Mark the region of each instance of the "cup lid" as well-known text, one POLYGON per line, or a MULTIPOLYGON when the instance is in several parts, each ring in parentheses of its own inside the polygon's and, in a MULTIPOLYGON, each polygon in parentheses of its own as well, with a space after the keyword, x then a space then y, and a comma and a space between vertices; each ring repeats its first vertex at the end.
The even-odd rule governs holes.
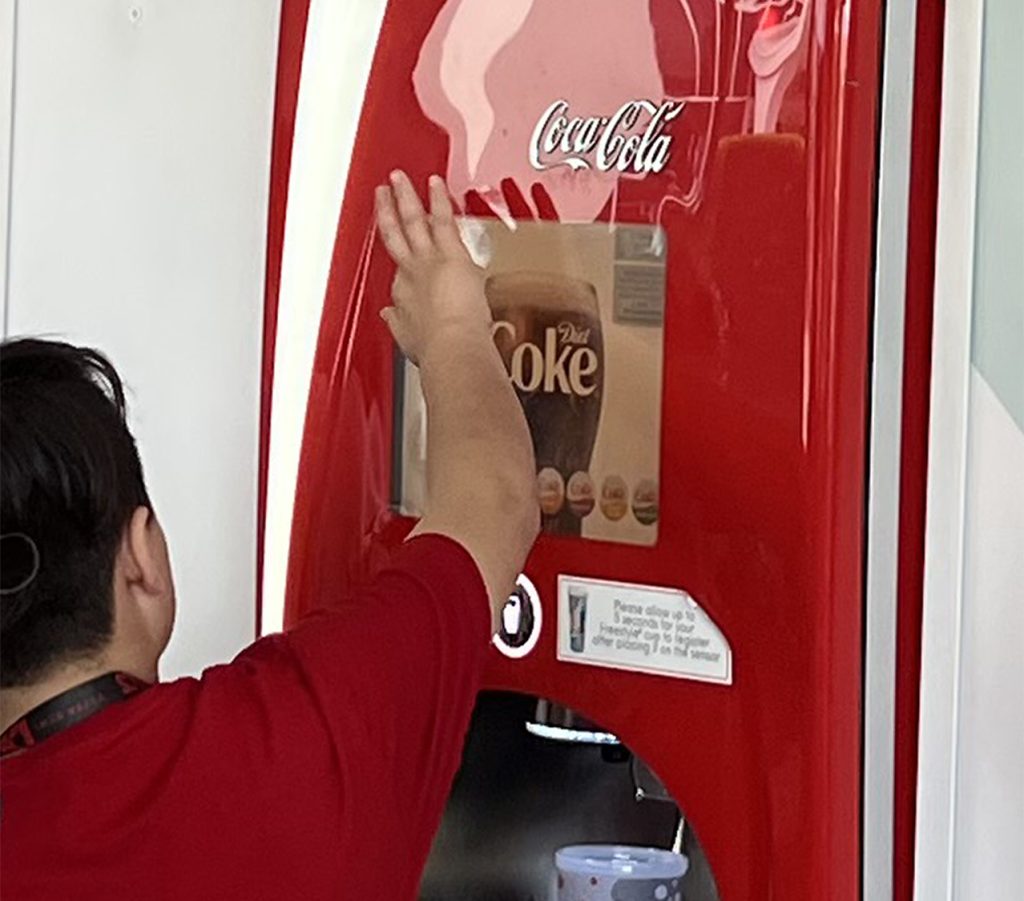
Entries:
POLYGON ((563 872, 579 873, 589 875, 609 875, 642 879, 674 878, 683 876, 688 869, 688 859, 683 855, 662 849, 619 845, 594 845, 569 846, 558 850, 555 856, 556 867, 563 872))

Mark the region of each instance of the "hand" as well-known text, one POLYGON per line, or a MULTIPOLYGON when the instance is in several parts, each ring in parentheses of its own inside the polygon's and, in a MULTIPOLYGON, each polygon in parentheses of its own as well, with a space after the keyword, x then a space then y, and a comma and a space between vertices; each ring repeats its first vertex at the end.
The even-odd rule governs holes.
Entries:
POLYGON ((399 348, 416 365, 446 340, 466 341, 489 340, 491 318, 484 291, 482 270, 473 263, 460 237, 446 186, 439 176, 431 176, 429 183, 430 213, 428 217, 408 177, 401 171, 391 173, 391 187, 379 186, 376 192, 376 213, 378 227, 384 246, 398 267, 392 287, 393 306, 380 311, 399 348))

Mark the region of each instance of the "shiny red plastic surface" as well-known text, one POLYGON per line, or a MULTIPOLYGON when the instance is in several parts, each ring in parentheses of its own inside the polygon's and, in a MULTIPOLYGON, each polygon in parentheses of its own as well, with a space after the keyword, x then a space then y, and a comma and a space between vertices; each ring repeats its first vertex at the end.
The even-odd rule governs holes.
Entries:
MULTIPOLYGON (((865 407, 870 317, 880 3, 830 0, 785 3, 654 0, 621 6, 649 12, 666 94, 696 97, 675 129, 674 164, 642 180, 622 181, 597 218, 626 222, 661 221, 669 240, 658 543, 646 548, 542 536, 525 567, 543 597, 547 625, 533 654, 515 662, 492 652, 486 686, 544 696, 574 708, 613 731, 659 773, 697 831, 724 899, 842 900, 858 898, 865 407), (559 572, 683 588, 696 598, 732 643, 736 681, 729 687, 557 662, 553 632, 555 581, 559 572), (757 110, 747 48, 755 30, 776 27, 802 15, 804 35, 781 65, 791 80, 776 109, 757 110)), ((399 166, 422 184, 429 172, 449 172, 449 132, 424 115, 412 75, 442 3, 391 0, 380 36, 345 194, 316 356, 295 510, 286 611, 289 620, 359 584, 375 559, 413 525, 391 512, 393 350, 376 312, 387 303, 392 270, 372 230, 372 188, 399 166)), ((571 43, 587 24, 567 17, 558 40, 571 43)), ((597 55, 589 63, 596 79, 608 63, 597 55)), ((534 0, 551 17, 550 0, 534 0)))

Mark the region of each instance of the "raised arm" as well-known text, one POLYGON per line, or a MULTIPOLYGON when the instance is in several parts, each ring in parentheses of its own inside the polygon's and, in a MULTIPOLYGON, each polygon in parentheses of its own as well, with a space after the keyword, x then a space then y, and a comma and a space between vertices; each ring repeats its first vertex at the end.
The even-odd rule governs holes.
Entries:
POLYGON ((456 540, 474 557, 489 593, 495 623, 539 529, 539 512, 534 488, 535 462, 527 424, 491 335, 491 318, 484 292, 482 272, 470 258, 459 236, 446 186, 437 175, 429 181, 430 213, 429 218, 405 173, 394 172, 389 186, 378 187, 375 201, 381 239, 397 266, 392 292, 393 304, 381 312, 402 352, 419 368, 427 409, 427 497, 425 513, 413 534, 440 533, 456 540))

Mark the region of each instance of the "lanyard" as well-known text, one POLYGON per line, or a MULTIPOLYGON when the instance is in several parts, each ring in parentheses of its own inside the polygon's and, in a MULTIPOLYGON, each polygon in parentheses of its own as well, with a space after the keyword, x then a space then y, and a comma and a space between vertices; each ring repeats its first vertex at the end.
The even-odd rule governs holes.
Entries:
POLYGON ((81 722, 110 705, 123 700, 147 687, 148 683, 126 673, 114 672, 103 675, 69 689, 35 707, 6 729, 0 736, 0 758, 22 751, 81 722))

